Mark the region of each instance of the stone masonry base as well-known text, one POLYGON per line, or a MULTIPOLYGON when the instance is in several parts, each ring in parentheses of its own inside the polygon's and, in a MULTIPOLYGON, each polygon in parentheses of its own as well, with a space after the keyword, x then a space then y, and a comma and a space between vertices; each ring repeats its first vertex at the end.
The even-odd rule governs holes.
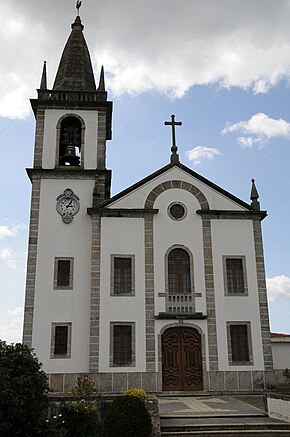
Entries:
MULTIPOLYGON (((203 379, 204 392, 256 392, 266 390, 270 390, 275 388, 275 381, 274 372, 270 371, 211 371, 204 372, 203 379)), ((89 376, 94 379, 97 390, 104 393, 119 393, 125 391, 130 388, 142 388, 148 392, 162 392, 162 377, 161 373, 153 372, 115 372, 113 373, 90 373, 89 376)), ((53 393, 70 393, 76 382, 77 378, 80 374, 72 373, 56 373, 48 375, 50 388, 53 393)))

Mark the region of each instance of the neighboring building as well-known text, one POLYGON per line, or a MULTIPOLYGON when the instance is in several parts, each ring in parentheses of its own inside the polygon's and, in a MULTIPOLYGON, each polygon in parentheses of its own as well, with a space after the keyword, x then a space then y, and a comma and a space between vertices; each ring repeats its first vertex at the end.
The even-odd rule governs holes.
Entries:
POLYGON ((33 168, 27 170, 32 183, 32 197, 23 342, 34 349, 49 376, 51 388, 58 392, 69 391, 80 373, 91 373, 100 391, 121 391, 131 387, 143 387, 149 391, 213 391, 262 390, 274 385, 265 278, 261 223, 267 212, 260 210, 257 191, 253 180, 250 204, 244 202, 180 163, 175 144, 171 148, 171 159, 169 164, 115 196, 110 197, 111 171, 106 169, 106 141, 111 139, 112 102, 107 100, 103 69, 96 89, 89 53, 85 42, 81 20, 77 16, 62 56, 52 91, 47 89, 45 65, 37 99, 30 100, 36 119, 36 136, 33 168))
POLYGON ((283 374, 286 368, 290 369, 290 334, 271 333, 271 339, 273 360, 273 364, 275 376, 276 384, 280 386, 282 385, 286 385, 286 380, 283 374))

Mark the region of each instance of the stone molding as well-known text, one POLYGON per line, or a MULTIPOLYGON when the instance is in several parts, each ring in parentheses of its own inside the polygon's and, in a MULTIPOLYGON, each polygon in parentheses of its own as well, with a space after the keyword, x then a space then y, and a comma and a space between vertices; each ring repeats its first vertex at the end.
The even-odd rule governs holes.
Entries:
POLYGON ((99 365, 99 325, 100 303, 100 251, 101 229, 101 218, 93 215, 92 220, 92 236, 91 259, 91 288, 90 311, 90 329, 89 352, 89 370, 94 373, 98 371, 99 365))
POLYGON ((187 182, 179 180, 169 180, 171 181, 166 181, 156 186, 149 194, 146 199, 145 204, 145 209, 153 208, 154 203, 157 197, 163 192, 169 189, 173 189, 175 188, 182 189, 191 193, 195 196, 199 203, 202 210, 209 210, 209 205, 206 198, 202 192, 197 188, 193 185, 187 182))
POLYGON ((271 342, 271 338, 269 320, 268 307, 267 294, 265 273, 264 258, 262 235, 261 222, 258 220, 253 220, 253 230, 255 250, 256 266, 257 278, 258 294, 260 314, 262 340, 265 371, 273 371, 273 363, 271 342))
POLYGON ((78 119, 81 123, 81 160, 79 168, 82 169, 84 168, 84 157, 85 149, 84 151, 85 141, 85 131, 86 127, 83 118, 79 115, 75 113, 69 113, 69 112, 60 117, 60 118, 57 123, 56 128, 56 143, 55 152, 56 150, 55 159, 55 167, 58 168, 63 168, 64 166, 59 165, 59 150, 60 140, 61 124, 64 119, 68 117, 73 117, 78 119))
POLYGON ((36 270, 37 255, 38 233, 39 210, 41 181, 36 179, 32 184, 30 224, 28 246, 27 274, 26 281, 26 288, 25 301, 24 314, 23 337, 23 344, 27 345, 30 349, 32 346, 32 333, 33 325, 34 303, 35 290, 36 270))
POLYGON ((155 372, 156 367, 155 346, 155 319, 154 321, 155 312, 154 279, 154 256, 153 225, 153 215, 146 215, 144 219, 145 250, 145 297, 146 333, 146 368, 147 372, 155 372))
POLYGON ((44 136, 45 111, 45 109, 43 108, 39 108, 36 113, 36 129, 35 138, 34 159, 34 167, 42 167, 43 142, 44 136))
POLYGON ((197 210, 196 213, 200 215, 204 218, 211 219, 227 219, 242 220, 262 220, 267 216, 267 212, 265 211, 246 211, 226 210, 197 210))

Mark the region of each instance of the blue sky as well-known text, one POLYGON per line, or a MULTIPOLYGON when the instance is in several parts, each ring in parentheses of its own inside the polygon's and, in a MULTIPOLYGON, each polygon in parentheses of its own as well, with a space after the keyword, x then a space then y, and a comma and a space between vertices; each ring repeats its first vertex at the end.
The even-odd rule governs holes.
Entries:
MULTIPOLYGON (((104 64, 109 98, 114 101, 113 118, 113 140, 107 143, 107 167, 113 170, 113 195, 169 162, 171 139, 171 130, 163 124, 173 112, 183 125, 177 128, 177 142, 181 161, 188 166, 248 203, 252 176, 255 180, 260 196, 261 208, 267 210, 269 215, 263 222, 263 231, 271 324, 272 332, 290 332, 290 233, 288 224, 290 213, 289 190, 290 136, 290 90, 289 86, 290 66, 290 6, 288 1, 271 2, 266 0, 251 2, 246 0, 186 1, 175 2, 168 0, 136 2, 110 0, 99 10, 94 0, 84 0, 81 13, 97 79, 100 65, 104 64)), ((50 2, 27 0, 23 6, 16 0, 4 0, 3 11, 5 18, 4 29, 0 29, 0 43, 2 58, 0 72, 0 145, 2 164, 0 190, 2 205, 0 212, 0 337, 8 341, 19 341, 21 337, 27 243, 31 185, 24 168, 32 166, 34 138, 34 118, 28 104, 28 97, 35 97, 40 78, 43 59, 48 62, 48 86, 52 87, 59 59, 75 16, 74 1, 70 0, 61 4, 55 0, 50 2)))

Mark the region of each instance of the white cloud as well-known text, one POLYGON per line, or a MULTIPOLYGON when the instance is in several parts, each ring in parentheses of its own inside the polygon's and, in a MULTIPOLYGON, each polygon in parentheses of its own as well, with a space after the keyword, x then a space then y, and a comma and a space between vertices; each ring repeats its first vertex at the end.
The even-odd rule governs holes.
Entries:
POLYGON ((0 315, 0 339, 5 341, 8 343, 14 343, 21 342, 22 338, 23 316, 23 307, 17 307, 11 310, 3 311, 0 315))
POLYGON ((212 159, 216 156, 221 154, 217 149, 211 148, 204 146, 197 146, 192 149, 188 151, 185 152, 189 160, 194 162, 194 165, 198 165, 204 160, 208 159, 212 159))
POLYGON ((8 266, 14 269, 18 268, 17 267, 17 261, 15 253, 11 248, 6 248, 1 250, 0 251, 0 260, 4 261, 8 266))
MULTIPOLYGON (((124 92, 137 93, 148 90, 155 90, 180 98, 191 86, 215 84, 226 87, 238 86, 244 89, 251 88, 254 93, 265 93, 282 79, 290 77, 290 3, 286 0, 275 2, 245 0, 241 1, 221 0, 214 2, 210 0, 179 0, 178 4, 173 0, 122 1, 106 0, 100 9, 97 2, 83 2, 81 14, 95 70, 99 71, 100 65, 104 64, 107 75, 107 85, 113 96, 124 92)), ((70 31, 70 24, 73 20, 73 9, 67 3, 54 0, 47 2, 4 0, 0 7, 5 18, 0 29, 1 68, 0 77, 0 116, 25 117, 29 110, 28 97, 33 97, 39 84, 43 59, 48 61, 49 88, 52 86, 61 52, 70 31)))
POLYGON ((275 276, 271 278, 267 278, 267 282, 268 296, 270 301, 274 301, 279 298, 283 297, 284 298, 290 299, 290 277, 288 277, 284 275, 279 275, 281 276, 275 276))
POLYGON ((227 122, 226 127, 222 130, 222 134, 226 134, 230 133, 239 132, 249 136, 241 136, 237 138, 238 143, 243 147, 250 147, 255 144, 261 145, 269 140, 274 137, 290 137, 290 123, 282 119, 274 119, 269 117, 263 113, 257 113, 248 120, 235 123, 227 122))
POLYGON ((6 225, 0 225, 0 241, 2 238, 11 237, 16 237, 16 236, 19 231, 26 230, 27 228, 27 226, 26 225, 22 223, 18 223, 18 224, 10 226, 10 227, 6 225))

